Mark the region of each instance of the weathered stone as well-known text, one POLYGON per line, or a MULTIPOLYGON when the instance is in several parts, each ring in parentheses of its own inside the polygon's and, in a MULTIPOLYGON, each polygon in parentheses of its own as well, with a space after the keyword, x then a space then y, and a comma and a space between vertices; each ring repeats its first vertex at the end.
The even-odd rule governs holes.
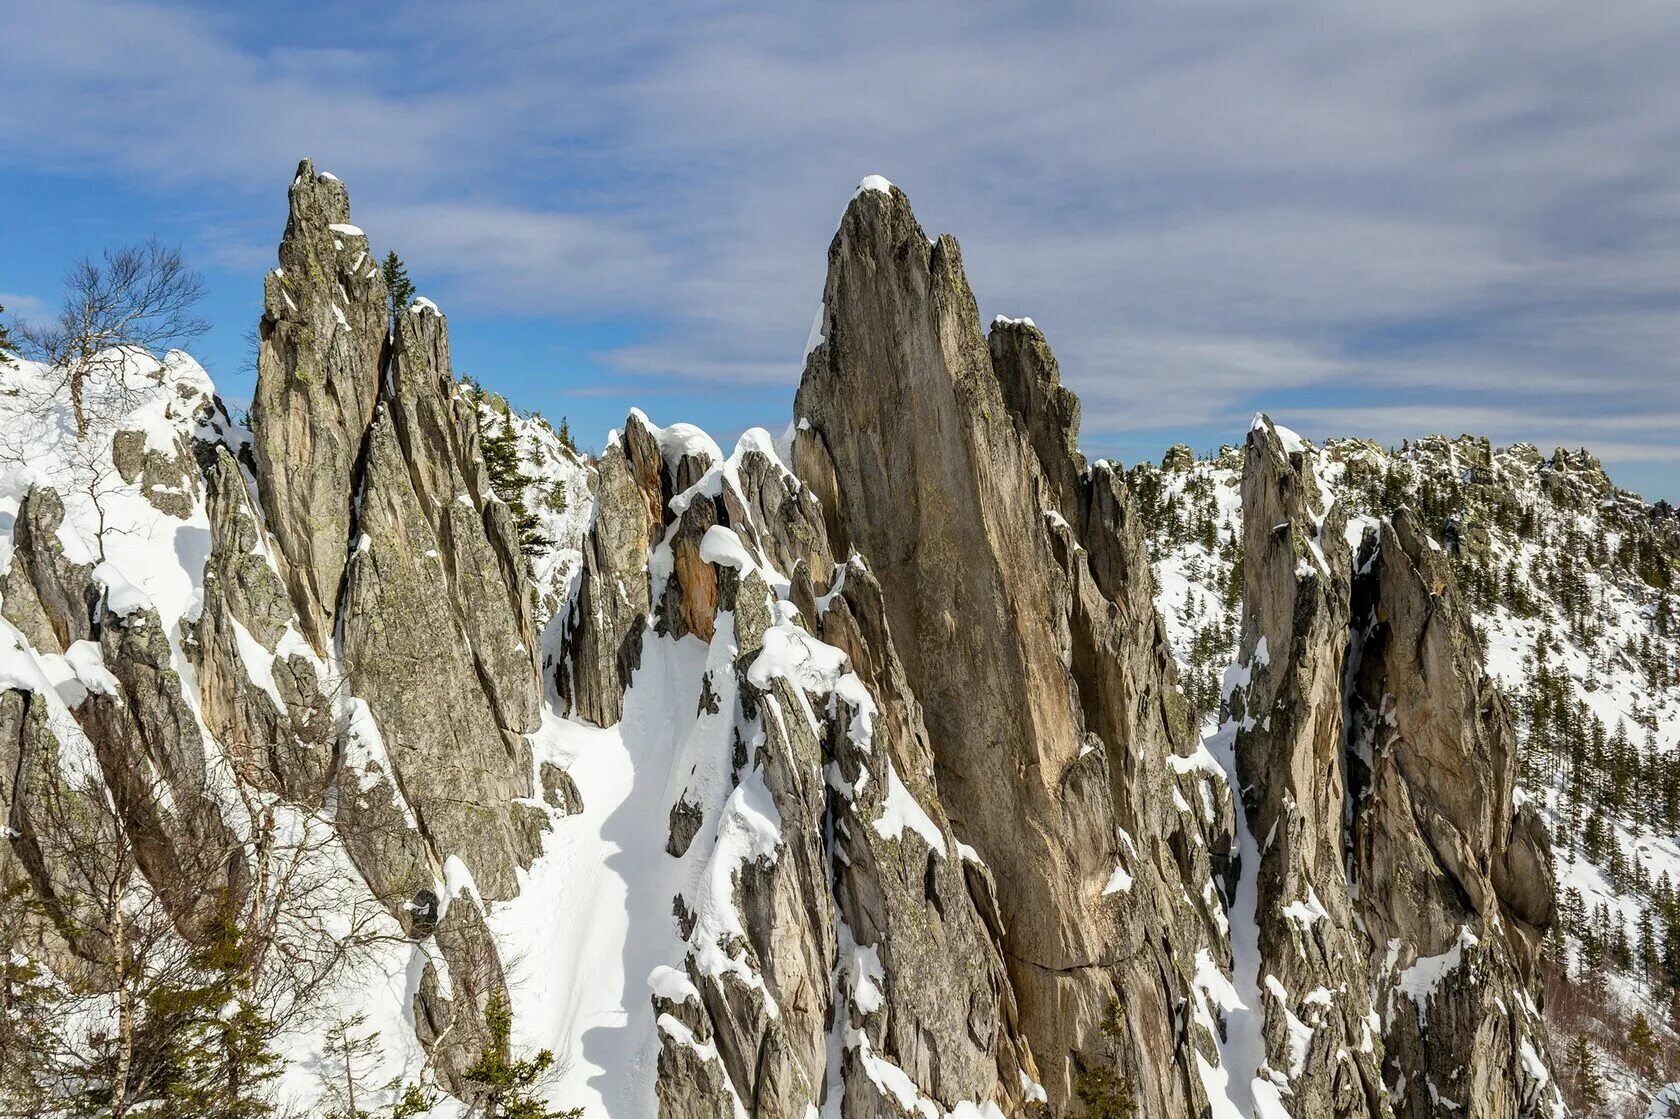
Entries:
POLYGON ((315 665, 298 650, 279 656, 281 640, 297 619, 285 587, 262 551, 261 529, 238 464, 225 448, 217 448, 206 475, 207 511, 211 529, 211 549, 203 578, 204 604, 193 630, 197 640, 186 648, 196 667, 200 712, 206 727, 230 755, 241 778, 259 787, 276 789, 295 802, 317 806, 323 801, 333 754, 334 716, 315 665), (273 680, 273 693, 254 682, 259 677, 273 680))
POLYGON ((831 544, 860 553, 883 587, 886 612, 910 688, 922 703, 941 801, 956 829, 983 854, 1007 851, 994 865, 1008 971, 1018 1000, 1019 1021, 1056 1108, 1067 1107, 1079 1069, 1112 1060, 1098 1027, 1119 998, 1130 1038, 1119 1048, 1145 1114, 1192 1114, 1199 1095, 1182 1038, 1163 1037, 1157 1026, 1191 995, 1173 960, 1215 943, 1211 912, 1180 910, 1177 898, 1209 876, 1208 849, 1229 849, 1218 819, 1199 819, 1171 810, 1168 756, 1194 751, 1193 727, 1172 709, 1174 670, 1150 608, 1122 619, 1121 603, 1148 599, 1147 558, 1105 534, 1110 570, 1126 570, 1137 590, 1105 595, 1086 564, 1090 548, 1069 528, 1070 476, 1079 473, 1070 440, 1072 415, 1034 330, 997 341, 999 363, 987 349, 954 239, 927 240, 900 191, 860 191, 830 248, 821 345, 809 356, 795 411, 810 426, 795 439, 795 470, 823 503, 831 544), (1125 858, 1138 864, 1135 886, 1122 905, 1102 892, 1125 858), (1165 864, 1128 854, 1122 834, 1150 856, 1172 854, 1165 864))
POLYGON ((1195 462, 1195 456, 1193 450, 1188 445, 1181 443, 1175 443, 1166 450, 1161 463, 1161 470, 1168 472, 1182 472, 1191 469, 1195 462))
POLYGON ((1068 518, 1074 517, 1085 460, 1076 448, 1081 414, 1079 397, 1060 384, 1059 367, 1043 333, 1030 320, 997 318, 987 338, 991 362, 1009 411, 1036 452, 1042 470, 1054 493, 1052 507, 1068 518))
MULTIPOLYGON (((970 866, 985 874, 978 855, 965 854, 944 814, 931 774, 934 758, 921 717, 887 633, 881 587, 859 562, 846 571, 843 590, 822 615, 823 639, 847 652, 851 664, 877 701, 865 750, 848 722, 835 723, 828 746, 841 783, 852 791, 835 802, 837 849, 834 890, 851 940, 876 952, 889 1013, 866 1012, 853 1001, 850 1026, 864 1030, 873 1052, 890 1055, 927 1095, 948 1109, 963 1101, 994 1100, 1010 1114, 1020 1106, 1022 1078, 1038 1079, 1029 1049, 1019 1041, 1018 1012, 1001 951, 979 906, 991 904, 989 881, 981 898, 974 897, 970 866), (873 825, 882 818, 894 782, 923 807, 939 831, 937 847, 910 829, 888 837, 873 825)), ((847 1083, 847 1099, 867 1098, 858 1068, 847 1083)))
POLYGON ((0 690, 0 806, 4 807, 7 842, 0 846, 0 890, 28 889, 41 906, 39 912, 8 905, 6 930, 15 949, 38 953, 62 976, 71 976, 79 960, 104 960, 109 950, 108 929, 97 901, 103 894, 102 884, 121 874, 125 855, 116 817, 106 805, 97 770, 85 741, 72 745, 88 755, 68 762, 58 734, 79 735, 74 725, 54 727, 50 701, 44 696, 17 689, 0 690))
POLYGON ((462 395, 452 376, 446 320, 431 304, 418 301, 398 316, 391 359, 390 392, 386 406, 407 472, 419 518, 404 528, 417 541, 429 534, 444 577, 435 590, 453 608, 480 686, 502 728, 518 735, 537 729, 540 690, 536 676, 530 586, 518 536, 505 505, 493 496, 480 447, 475 407, 462 395))
POLYGON ((1383 1116, 1391 1114, 1381 1073, 1382 1043, 1370 1028, 1372 979, 1366 965, 1372 949, 1358 931, 1344 867, 1344 807, 1346 796, 1342 691, 1347 658, 1351 571, 1344 513, 1318 481, 1316 451, 1303 443, 1285 444, 1269 420, 1261 420, 1249 433, 1242 484, 1244 609, 1238 661, 1247 666, 1248 684, 1230 698, 1237 768, 1251 835, 1264 838, 1256 880, 1255 914, 1259 931, 1260 973, 1277 981, 1266 989, 1266 1057, 1273 1075, 1283 1077, 1301 1114, 1383 1116), (1313 1030, 1306 1049, 1301 1053, 1289 1017, 1313 1030))
POLYGON ((159 511, 181 519, 191 517, 197 494, 199 477, 191 444, 184 432, 176 435, 173 455, 162 453, 149 447, 147 434, 142 431, 119 431, 113 436, 112 461, 124 483, 137 484, 142 496, 159 511))
POLYGON ((349 196, 339 179, 319 174, 304 159, 290 188, 288 225, 279 249, 279 265, 265 279, 264 313, 259 329, 258 377, 250 415, 252 449, 264 508, 303 632, 320 655, 328 650, 350 542, 355 469, 378 396, 389 327, 386 284, 365 236, 349 223, 349 196))
MULTIPOLYGON (((480 676, 459 603, 450 595, 443 551, 421 507, 390 415, 381 409, 369 437, 359 525, 365 545, 357 548, 348 573, 342 639, 346 673, 352 692, 366 701, 411 810, 424 822, 425 836, 440 866, 444 854, 457 853, 468 863, 486 899, 511 897, 516 888, 515 869, 535 856, 511 818, 511 800, 530 795, 530 766, 522 743, 499 723, 480 676)), ((399 886, 394 879, 375 892, 399 898, 427 883, 399 886)), ((357 860, 370 882, 389 877, 385 869, 357 860)), ((474 519, 448 522, 456 532, 478 521, 474 519)))
POLYGON ((0 578, 0 616, 11 622, 38 652, 63 653, 72 643, 92 637, 91 616, 93 597, 90 565, 68 562, 57 534, 66 513, 59 495, 51 489, 33 485, 20 503, 12 530, 12 553, 10 566, 0 578))
POLYGON ((653 439, 638 415, 631 414, 618 441, 608 447, 599 462, 596 524, 584 542, 582 578, 570 625, 569 655, 558 671, 557 687, 573 713, 601 726, 612 726, 622 717, 624 692, 641 660, 641 646, 651 607, 647 565, 650 549, 662 536, 658 446, 645 446, 653 439))
POLYGON ((1551 854, 1542 829, 1514 805, 1516 742, 1510 707, 1486 674, 1471 619, 1444 554, 1404 509, 1366 538, 1356 566, 1353 615, 1356 668, 1351 713, 1350 793, 1354 796, 1351 863, 1359 891, 1360 920, 1374 945, 1394 945, 1387 974, 1374 976, 1378 992, 1404 1009, 1389 1015, 1386 1039, 1388 1080, 1413 1085, 1395 1101, 1396 1115, 1419 1118, 1435 1114, 1434 1096, 1456 1100, 1477 1117, 1534 1114, 1544 1093, 1518 1050, 1522 1043, 1545 1055, 1545 1030, 1528 1009, 1537 1003, 1538 942, 1552 918, 1551 854), (1457 961, 1420 1006, 1402 992, 1404 971, 1425 956, 1457 961))
POLYGON ((250 884, 242 845, 221 815, 201 733, 174 666, 169 639, 155 610, 145 608, 119 615, 102 603, 97 637, 104 663, 118 684, 115 693, 91 691, 74 713, 91 743, 118 814, 129 832, 135 860, 178 925, 192 936, 225 905, 238 906, 250 884))
POLYGON ((540 768, 540 777, 545 802, 568 815, 576 815, 583 810, 582 796, 570 774, 552 763, 544 762, 540 768))
POLYGON ((669 818, 669 827, 666 852, 673 857, 680 858, 687 852, 703 822, 703 813, 698 805, 686 799, 679 799, 672 807, 669 818))

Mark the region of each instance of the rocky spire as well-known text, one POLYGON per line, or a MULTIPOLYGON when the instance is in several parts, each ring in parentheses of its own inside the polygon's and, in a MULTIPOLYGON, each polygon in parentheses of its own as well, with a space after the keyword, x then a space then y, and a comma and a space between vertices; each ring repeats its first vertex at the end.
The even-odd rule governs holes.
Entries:
POLYGON ((1346 796, 1342 695, 1347 656, 1351 566, 1344 512, 1319 482, 1317 453, 1310 445, 1261 417, 1249 433, 1243 475, 1243 625, 1238 652, 1248 683, 1229 697, 1237 770, 1251 834, 1262 838, 1255 902, 1263 988, 1267 1073, 1287 1085, 1296 1115, 1390 1115, 1381 1072, 1381 1035, 1370 1024, 1372 987, 1366 964, 1370 949, 1358 931, 1345 870, 1344 807, 1346 796), (1299 1047, 1302 1026, 1311 1034, 1305 1049, 1299 1047))
POLYGON ((250 414, 252 446, 265 511, 305 635, 318 653, 326 653, 341 589, 353 517, 353 475, 378 394, 387 345, 388 319, 386 285, 363 232, 349 223, 349 199, 344 185, 331 175, 317 173, 308 159, 301 162, 289 192, 289 218, 279 251, 280 266, 266 275, 259 337, 258 376, 250 414))
POLYGON ((1535 1114, 1556 1097, 1544 1066, 1545 1034, 1537 1012, 1539 942, 1555 916, 1551 849, 1535 808, 1515 802, 1516 741, 1511 708, 1484 670, 1479 639, 1445 554, 1404 509, 1365 538, 1357 561, 1353 600, 1354 643, 1350 719, 1351 864, 1362 923, 1374 946, 1389 946, 1383 969, 1372 978, 1386 1009, 1387 1074, 1391 1083, 1410 1086, 1396 1095, 1395 1114, 1420 1118, 1436 1114, 1436 1097, 1458 1100, 1472 1116, 1535 1114))
POLYGON ((392 791, 424 825, 430 864, 396 869, 375 858, 363 871, 390 876, 385 893, 406 899, 442 877, 442 862, 452 853, 465 859, 484 898, 508 898, 516 891, 515 869, 535 856, 539 826, 515 800, 531 796, 529 754, 521 736, 536 729, 538 694, 526 629, 510 601, 526 584, 505 567, 486 527, 490 494, 477 459, 476 428, 456 410, 458 391, 448 370, 444 319, 436 310, 417 303, 399 318, 390 382, 393 392, 377 408, 359 481, 361 496, 357 542, 348 568, 341 633, 349 689, 366 702, 401 789, 392 791))
POLYGON ((940 799, 958 836, 978 850, 996 874, 1003 947, 1025 1034, 1055 1108, 1067 1107, 1083 1071, 1119 1068, 1129 1077, 1144 1114, 1195 1114, 1203 1101, 1190 1047, 1214 1045, 1212 1036, 1160 1029, 1190 997, 1185 972, 1200 946, 1220 954, 1208 854, 1229 849, 1229 809, 1210 788, 1206 812, 1173 809, 1173 788, 1185 781, 1180 803, 1205 803, 1196 766, 1170 767, 1197 746, 1151 606, 1147 559, 1112 474, 1081 480, 1072 442, 1076 404, 1060 385, 1042 335, 1009 324, 989 349, 953 238, 927 239, 898 188, 869 179, 848 207, 830 250, 820 344, 809 357, 797 400, 796 470, 822 498, 838 549, 858 551, 878 579, 907 680, 922 703, 940 799), (1110 587, 1096 581, 1087 556, 1100 547, 1110 587), (1090 509, 1076 529, 1065 512, 1090 509))
POLYGON ((572 607, 566 659, 557 667, 557 686, 569 712, 602 726, 612 726, 622 717, 624 693, 641 659, 641 650, 652 604, 646 569, 650 552, 663 534, 663 510, 660 494, 661 451, 639 413, 631 413, 617 439, 610 441, 599 462, 595 498, 597 513, 594 526, 583 543, 583 569, 578 593, 572 607))
POLYGON ((446 980, 429 966, 416 994, 415 1023, 447 1081, 461 1074, 483 1034, 478 1012, 503 979, 478 903, 515 895, 517 870, 535 858, 548 815, 535 803, 529 734, 539 727, 541 696, 526 565, 509 509, 493 494, 480 448, 476 412, 453 379, 446 320, 429 300, 418 299, 390 320, 384 281, 362 232, 351 224, 345 187, 304 161, 290 191, 291 210, 277 269, 268 275, 252 433, 254 475, 291 602, 277 601, 249 556, 263 526, 246 523, 231 463, 212 471, 213 554, 206 595, 213 603, 199 627, 211 688, 206 714, 229 739, 270 751, 283 789, 321 771, 308 762, 319 692, 301 687, 302 704, 282 695, 288 728, 272 702, 215 665, 228 657, 230 616, 272 654, 274 677, 330 676, 336 812, 346 847, 369 886, 413 938, 433 938, 448 967, 446 980), (295 620, 317 655, 305 658, 274 645, 275 630, 295 620))
POLYGON ((1444 1103, 1479 1116, 1540 1114, 1556 1102, 1543 1067, 1545 1042, 1536 1008, 1538 941, 1552 919, 1551 855, 1537 816, 1514 803, 1515 737, 1510 708, 1484 672, 1481 651, 1447 558, 1405 510, 1365 529, 1358 559, 1350 558, 1347 517, 1317 473, 1325 465, 1312 445, 1259 416, 1248 437, 1242 484, 1244 593, 1240 661, 1244 683, 1228 696, 1248 823, 1261 842, 1256 908, 1265 1004, 1266 1076, 1285 1085, 1305 1114, 1433 1116, 1444 1103))

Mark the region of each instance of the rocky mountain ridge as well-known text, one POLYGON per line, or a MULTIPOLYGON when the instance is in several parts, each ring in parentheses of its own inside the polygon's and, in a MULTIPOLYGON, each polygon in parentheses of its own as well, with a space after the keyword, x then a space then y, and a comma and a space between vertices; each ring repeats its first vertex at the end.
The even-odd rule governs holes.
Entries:
MULTIPOLYGON (((427 299, 393 310, 341 183, 303 164, 276 268, 266 280, 258 386, 248 431, 231 420, 190 358, 163 362, 147 407, 114 423, 101 483, 9 471, 0 775, 11 824, 0 876, 41 902, 21 944, 62 973, 95 970, 106 943, 64 935, 82 892, 46 841, 65 797, 109 800, 179 938, 192 942, 208 898, 279 898, 269 860, 286 850, 337 891, 288 933, 308 943, 366 941, 354 972, 323 973, 322 1002, 363 1005, 383 1035, 380 1074, 437 1084, 437 1115, 477 1106, 467 1070, 488 1043, 497 1001, 512 1004, 519 1044, 557 1052, 552 1101, 608 1115, 1518 1116, 1564 1113, 1542 1011, 1541 949, 1557 907, 1542 807, 1519 796, 1516 719, 1491 682, 1466 589, 1417 510, 1365 518, 1339 490, 1350 468, 1264 419, 1222 469, 1242 479, 1214 534, 1240 530, 1242 569, 1218 695, 1207 704, 1171 594, 1229 590, 1211 554, 1195 579, 1156 566, 1164 482, 1078 453, 1078 409, 1041 331, 1023 319, 982 327, 954 239, 926 237, 898 188, 866 179, 831 244, 823 308, 787 436, 748 431, 728 456, 700 430, 631 414, 592 463, 520 420, 527 497, 552 540, 528 563, 480 447, 498 409, 452 375, 445 318, 427 299), (226 883, 172 899, 165 882, 226 883)), ((325 1109, 320 1015, 298 1017, 283 1088, 296 1107, 325 1109)), ((56 454, 66 430, 49 416, 33 446, 56 454)))
MULTIPOLYGON (((1540 947, 1553 1052, 1568 1061, 1558 1076, 1577 1106, 1585 1102, 1573 1081, 1583 1048, 1600 1068, 1606 1113, 1645 1115, 1645 1102, 1672 1073, 1668 1058, 1629 1053, 1631 1016, 1647 1017, 1667 1048, 1674 1044, 1663 960, 1674 912, 1662 886, 1674 858, 1670 763, 1680 728, 1680 645, 1670 618, 1679 526, 1669 509, 1615 489, 1590 454, 1559 450, 1548 456, 1525 444, 1501 449, 1469 436, 1418 440, 1392 452, 1367 440, 1332 440, 1312 452, 1319 488, 1353 521, 1352 540, 1389 510, 1408 504, 1417 548, 1453 570, 1490 675, 1515 712, 1516 744, 1500 750, 1517 770, 1515 797, 1537 813, 1555 839, 1560 913, 1540 947), (1631 931, 1655 925, 1644 967, 1637 943, 1619 963, 1599 964, 1625 924, 1631 931), (1611 772, 1639 771, 1645 794, 1621 802, 1604 794, 1628 779, 1611 772), (1612 814, 1599 839, 1585 841, 1601 805, 1612 814), (1625 738, 1607 731, 1620 723, 1633 731, 1625 738)), ((1231 447, 1202 458, 1179 446, 1158 466, 1136 466, 1128 476, 1147 514, 1160 583, 1157 599, 1192 697, 1204 711, 1217 706, 1221 668, 1237 651, 1240 605, 1250 562, 1243 514, 1247 497, 1243 456, 1231 447)))

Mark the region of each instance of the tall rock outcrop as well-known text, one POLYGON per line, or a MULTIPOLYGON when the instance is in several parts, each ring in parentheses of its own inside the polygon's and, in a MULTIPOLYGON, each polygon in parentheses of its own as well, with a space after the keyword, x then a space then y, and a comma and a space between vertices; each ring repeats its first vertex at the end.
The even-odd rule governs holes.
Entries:
POLYGON ((1293 1115, 1385 1116, 1391 1113, 1381 1073, 1382 1036, 1371 1024, 1372 983, 1345 868, 1347 784, 1344 750, 1343 699, 1352 575, 1345 514, 1318 479, 1317 452, 1262 417, 1249 433, 1243 472, 1243 622, 1238 662, 1246 666, 1246 685, 1230 695, 1237 770, 1251 834, 1261 838, 1255 902, 1263 989, 1267 1074, 1287 1088, 1293 1115))
POLYGON ((68 560, 57 535, 66 515, 62 499, 54 489, 33 485, 20 503, 13 526, 11 563, 0 580, 0 615, 15 626, 37 651, 61 654, 76 642, 88 639, 92 634, 91 565, 68 560))
POLYGON ((516 799, 531 796, 531 763, 522 735, 536 730, 538 695, 524 578, 517 567, 518 547, 504 508, 491 495, 478 451, 475 421, 450 375, 444 319, 436 310, 417 302, 399 320, 387 398, 381 401, 367 439, 355 546, 348 570, 341 630, 346 677, 353 693, 366 701, 398 788, 394 790, 427 838, 428 864, 396 868, 372 858, 363 870, 385 879, 382 894, 407 900, 442 877, 444 863, 452 854, 465 859, 484 898, 507 898, 516 891, 515 869, 535 856, 539 824, 516 799))
MULTIPOLYGON (((1264 419, 1249 432, 1242 481, 1243 620, 1224 727, 1204 746, 1174 663, 1142 519, 1167 489, 1220 530, 1236 510, 1175 447, 1164 483, 1079 453, 1079 403, 1031 320, 999 318, 983 330, 954 239, 927 239, 900 190, 868 179, 830 245, 819 340, 808 355, 788 444, 754 428, 726 455, 703 431, 631 414, 590 471, 573 467, 546 512, 567 509, 565 555, 545 554, 537 606, 518 529, 485 464, 477 402, 454 382, 446 319, 423 298, 390 316, 383 282, 340 183, 304 162, 294 183, 279 267, 268 276, 251 439, 214 407, 207 380, 159 369, 154 399, 98 448, 123 488, 106 507, 0 472, 12 517, 0 575, 0 890, 41 904, 0 913, 0 934, 96 984, 103 939, 82 854, 108 853, 189 941, 224 902, 267 898, 276 834, 318 841, 306 863, 328 883, 326 942, 354 923, 386 968, 364 993, 389 1039, 464 1097, 491 1001, 511 992, 524 1032, 556 1047, 564 1088, 615 1114, 683 1119, 957 1119, 1108 1115, 1123 1099, 1142 1117, 1514 1118, 1556 1114, 1536 1001, 1539 941, 1554 918, 1551 855, 1539 817, 1518 800, 1512 713, 1489 679, 1448 558, 1407 512, 1369 525, 1359 546, 1330 490, 1378 461, 1327 456, 1264 419)), ((1591 461, 1529 464, 1584 502, 1600 491, 1591 461)), ((1499 468, 1484 444, 1442 445, 1470 486, 1499 468)), ((1491 539, 1455 522, 1448 546, 1471 555, 1491 539)), ((1210 703, 1206 658, 1192 664, 1195 702, 1210 703)))
POLYGON ((1192 997, 1189 981, 1199 950, 1223 956, 1209 854, 1230 850, 1229 809, 1204 790, 1192 757, 1199 749, 1150 600, 1150 576, 1140 537, 1127 530, 1125 492, 1108 470, 1081 475, 1072 442, 1076 412, 1040 334, 1027 324, 1000 323, 988 348, 953 238, 927 239, 900 190, 866 185, 849 205, 830 250, 820 344, 809 357, 797 400, 796 471, 821 497, 836 552, 859 552, 881 585, 885 612, 910 686, 922 704, 939 796, 957 833, 987 860, 996 878, 1003 950, 1027 1041, 1055 1109, 1067 1108, 1082 1072, 1118 1068, 1130 1079, 1144 1114, 1194 1114, 1204 1105, 1192 1051, 1215 1041, 1202 1030, 1162 1029, 1192 997))
POLYGON ((1249 434, 1242 481, 1244 601, 1239 686, 1228 697, 1250 829, 1261 841, 1255 917, 1266 984, 1266 1074, 1288 1089, 1293 1114, 1550 1116, 1559 1102, 1544 1065, 1545 1039, 1536 1007, 1538 943, 1552 916, 1551 854, 1537 817, 1514 802, 1516 743, 1511 710, 1483 670, 1481 651, 1446 555, 1403 508, 1390 520, 1367 523, 1357 560, 1350 559, 1346 516, 1318 475, 1326 465, 1311 445, 1260 416, 1249 434))
POLYGON ((565 660, 557 667, 557 686, 569 712, 606 727, 622 718, 624 692, 641 660, 641 649, 652 606, 647 567, 648 557, 664 533, 660 449, 639 413, 631 413, 618 439, 610 441, 598 462, 595 524, 583 543, 583 570, 577 595, 572 605, 565 660))
POLYGON ((1361 545, 1354 591, 1355 661, 1349 702, 1352 814, 1350 862, 1359 892, 1360 916, 1375 952, 1385 952, 1383 972, 1373 976, 1385 1014, 1388 1073, 1397 1086, 1396 1115, 1421 1117, 1438 1114, 1446 1099, 1476 1117, 1551 1114, 1557 1091, 1544 1069, 1545 1037, 1536 1005, 1539 940, 1555 916, 1551 848, 1533 807, 1515 803, 1516 741, 1511 708, 1484 671, 1478 638, 1445 554, 1403 509, 1361 545))
POLYGON ((281 787, 291 792, 317 774, 318 710, 331 692, 333 800, 343 841, 367 884, 411 936, 432 945, 447 968, 428 967, 416 995, 415 1024, 448 1083, 455 1083, 484 1035, 478 1013, 503 982, 502 968, 478 905, 517 893, 517 871, 535 858, 548 814, 536 801, 529 735, 541 724, 530 580, 511 513, 493 492, 479 445, 477 412, 452 378, 446 320, 429 300, 417 300, 390 320, 385 283, 362 232, 351 224, 345 187, 304 161, 290 191, 290 214, 277 268, 267 276, 251 448, 264 522, 246 527, 228 464, 212 472, 213 551, 201 645, 226 648, 232 618, 260 650, 239 639, 243 654, 273 657, 274 697, 240 685, 236 674, 211 674, 215 701, 206 708, 236 739, 270 751, 281 787), (265 530, 291 601, 277 601, 248 556, 265 530), (312 649, 275 644, 293 622, 312 649), (289 679, 301 705, 279 684, 289 679))
POLYGON ((302 629, 317 653, 326 654, 341 590, 353 519, 353 478, 378 394, 387 349, 388 299, 384 277, 361 230, 350 224, 349 199, 343 183, 331 175, 317 173, 308 159, 301 162, 289 192, 289 218, 279 251, 280 265, 265 277, 263 316, 259 328, 258 378, 250 413, 253 453, 268 524, 278 546, 283 573, 297 607, 302 629))

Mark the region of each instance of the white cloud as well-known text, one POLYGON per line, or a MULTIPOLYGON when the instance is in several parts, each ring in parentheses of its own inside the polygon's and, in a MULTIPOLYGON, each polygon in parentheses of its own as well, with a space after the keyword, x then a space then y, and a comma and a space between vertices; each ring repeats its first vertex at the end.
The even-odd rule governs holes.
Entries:
MULTIPOLYGON (((397 247, 447 305, 557 318, 635 314, 654 323, 653 337, 600 358, 635 383, 657 376, 790 387, 822 276, 824 249, 852 182, 878 170, 909 190, 928 228, 958 233, 983 310, 1031 314, 1050 332, 1068 382, 1085 396, 1087 434, 1218 425, 1272 400, 1311 397, 1348 418, 1402 427, 1395 405, 1482 421, 1513 433, 1579 431, 1630 460, 1666 455, 1672 428, 1590 426, 1588 418, 1680 413, 1680 66, 1680 25, 1665 4, 1583 5, 1563 0, 1257 7, 1232 3, 985 8, 953 3, 621 9, 605 5, 406 5, 399 20, 337 8, 250 25, 172 7, 74 0, 13 13, 7 40, 28 45, 8 90, 7 149, 42 166, 100 166, 174 190, 191 183, 242 197, 273 222, 293 160, 307 153, 349 181, 360 221, 380 247, 397 247)), ((214 231, 225 260, 272 242, 277 229, 214 231)))
POLYGON ((44 318, 52 312, 44 300, 35 296, 24 294, 16 294, 0 292, 0 308, 4 308, 7 317, 16 321, 24 322, 44 318))

